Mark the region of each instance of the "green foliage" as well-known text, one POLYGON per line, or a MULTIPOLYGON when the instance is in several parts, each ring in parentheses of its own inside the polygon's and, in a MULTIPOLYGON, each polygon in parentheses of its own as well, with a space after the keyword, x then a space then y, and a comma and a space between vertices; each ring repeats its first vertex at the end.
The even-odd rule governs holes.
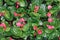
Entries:
POLYGON ((23 0, 4 0, 4 3, 3 0, 0 0, 0 20, 1 18, 0 23, 0 40, 10 40, 8 39, 12 36, 14 38, 22 38, 26 40, 29 35, 30 37, 30 39, 33 40, 48 40, 46 39, 51 40, 58 40, 54 38, 56 37, 59 37, 60 35, 60 17, 59 18, 57 17, 58 15, 59 17, 60 15, 57 14, 60 13, 60 0, 29 0, 31 1, 23 0), (53 22, 49 22, 48 19, 49 18, 52 18, 53 20, 53 22), (50 25, 50 27, 52 26, 54 28, 49 29, 49 27, 46 26, 49 25, 50 25), (48 12, 52 13, 51 14, 51 16, 49 14, 48 15, 47 17, 47 15, 48 12), (49 5, 53 8, 49 9, 51 7, 48 8, 49 5), (34 31, 35 27, 37 27, 36 30, 35 29, 34 31), (51 17, 49 17, 48 16, 49 16, 51 17), (39 34, 40 33, 42 34, 39 34))

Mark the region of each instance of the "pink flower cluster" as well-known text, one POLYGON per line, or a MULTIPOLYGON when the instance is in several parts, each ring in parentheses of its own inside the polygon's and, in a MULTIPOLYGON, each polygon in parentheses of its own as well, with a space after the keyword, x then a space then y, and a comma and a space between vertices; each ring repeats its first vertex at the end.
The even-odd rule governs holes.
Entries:
POLYGON ((6 26, 5 23, 1 23, 0 26, 1 27, 5 28, 3 29, 6 30, 6 26))
POLYGON ((19 27, 23 27, 25 24, 25 19, 24 18, 20 18, 20 20, 15 24, 19 27))
POLYGON ((51 13, 49 11, 47 14, 49 24, 51 22, 53 22, 53 18, 51 18, 51 13))
MULTIPOLYGON (((51 16, 51 12, 49 12, 47 13, 48 21, 49 23, 53 22, 53 18, 51 16)), ((53 28, 54 30, 54 26, 48 25, 46 25, 48 29, 52 30, 53 28)), ((52 6, 50 5, 48 5, 48 10, 52 9, 52 6)))
POLYGON ((53 28, 54 30, 54 26, 48 25, 47 24, 48 29, 52 30, 53 28))
POLYGON ((37 30, 38 34, 42 34, 42 30, 38 30, 38 32, 37 30))
POLYGON ((19 8, 19 4, 21 3, 17 2, 16 3, 16 8, 19 8))
MULTIPOLYGON (((42 30, 38 29, 37 26, 33 26, 33 29, 37 31, 38 34, 42 34, 42 30)), ((36 35, 36 33, 33 34, 36 35)))
MULTIPOLYGON (((53 18, 51 17, 51 13, 49 12, 47 13, 48 21, 49 23, 53 22, 53 18)), ((54 29, 54 26, 47 25, 48 29, 54 29)))

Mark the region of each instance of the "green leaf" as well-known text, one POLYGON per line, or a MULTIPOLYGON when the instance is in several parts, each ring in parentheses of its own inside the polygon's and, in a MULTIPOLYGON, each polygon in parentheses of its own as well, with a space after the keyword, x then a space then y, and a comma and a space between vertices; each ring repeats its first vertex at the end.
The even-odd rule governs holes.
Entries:
POLYGON ((7 32, 10 31, 10 27, 7 27, 6 30, 7 32))
POLYGON ((10 12, 10 13, 14 14, 12 13, 16 12, 16 8, 14 6, 10 6, 7 8, 10 12), (12 10, 12 11, 11 12, 11 10, 12 10))
POLYGON ((49 5, 54 1, 52 0, 45 0, 48 2, 45 4, 49 5))
POLYGON ((10 0, 13 2, 17 2, 19 0, 10 0))
POLYGON ((37 40, 42 40, 42 37, 41 36, 37 36, 36 39, 37 40))
POLYGON ((3 35, 6 36, 11 36, 13 34, 9 31, 4 31, 3 35))
POLYGON ((25 7, 26 5, 24 0, 19 0, 20 4, 21 7, 25 7))
POLYGON ((5 8, 4 6, 0 6, 0 12, 2 12, 6 9, 5 8))
POLYGON ((32 26, 38 26, 40 24, 34 23, 32 23, 32 26))
POLYGON ((42 1, 43 0, 37 0, 39 1, 35 0, 32 0, 32 4, 35 5, 41 5, 42 1))
POLYGON ((18 8, 17 11, 17 13, 24 13, 26 10, 23 8, 18 8))
POLYGON ((1 38, 1 40, 7 40, 5 38, 1 38))
POLYGON ((11 30, 11 32, 14 36, 19 37, 20 37, 22 36, 22 32, 19 27, 13 27, 11 30))
POLYGON ((6 14, 4 16, 6 20, 12 21, 11 20, 13 19, 13 16, 8 10, 4 10, 6 11, 2 11, 6 14))
POLYGON ((41 4, 40 6, 39 13, 41 16, 41 17, 45 17, 46 15, 46 5, 45 4, 41 4))
POLYGON ((54 30, 49 30, 48 28, 44 30, 46 31, 44 32, 48 33, 52 33, 53 31, 54 30))
POLYGON ((32 16, 30 17, 38 21, 38 19, 39 19, 41 15, 38 13, 31 12, 29 15, 32 16))
POLYGON ((9 5, 14 5, 14 2, 12 2, 9 0, 3 0, 9 5))
POLYGON ((29 24, 27 24, 23 27, 23 31, 28 31, 29 29, 29 24))
POLYGON ((3 33, 4 32, 3 27, 0 27, 0 33, 3 33))
POLYGON ((0 6, 4 5, 3 4, 3 0, 0 0, 0 6))

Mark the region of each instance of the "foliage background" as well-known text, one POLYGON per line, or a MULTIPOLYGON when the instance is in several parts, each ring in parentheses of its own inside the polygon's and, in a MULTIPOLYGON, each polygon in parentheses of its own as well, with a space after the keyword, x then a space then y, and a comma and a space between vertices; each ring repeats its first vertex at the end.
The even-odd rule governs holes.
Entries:
POLYGON ((22 39, 27 40, 28 36, 30 39, 31 40, 46 40, 44 39, 48 40, 46 39, 50 40, 58 40, 60 37, 59 38, 60 34, 60 0, 0 0, 0 15, 3 15, 1 16, 0 17, 0 26, 2 22, 3 23, 4 23, 6 27, 0 27, 0 32, 1 36, 0 34, 0 40, 9 40, 11 39, 9 38, 18 40, 18 38, 24 38, 22 39), (22 18, 24 18, 25 21, 24 22, 26 23, 22 29, 21 31, 21 27, 19 27, 15 24, 22 18), (46 15, 49 11, 52 15, 51 18, 53 18, 53 22, 50 22, 49 24, 48 20, 49 16, 48 18, 46 15), (42 34, 37 34, 39 33, 35 30, 33 30, 34 25, 35 27, 36 25, 38 29, 41 30, 42 30, 42 34), (48 29, 46 25, 47 24, 54 26, 54 29, 52 30, 48 29), (39 6, 40 7, 38 11, 36 12, 34 12, 35 8, 35 6, 39 6), (48 10, 47 6, 48 8, 48 5, 51 5, 52 7, 52 9, 48 10), (14 15, 14 13, 18 14, 18 16, 14 15), (57 38, 55 39, 55 37, 59 37, 57 38), (34 36, 35 33, 36 36, 34 36))

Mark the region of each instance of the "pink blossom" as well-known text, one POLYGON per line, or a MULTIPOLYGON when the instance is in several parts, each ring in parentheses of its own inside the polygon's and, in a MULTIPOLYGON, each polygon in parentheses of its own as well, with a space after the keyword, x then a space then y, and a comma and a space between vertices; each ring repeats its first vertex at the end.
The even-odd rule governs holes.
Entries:
POLYGON ((18 22, 15 24, 19 27, 22 25, 20 24, 22 23, 18 22))
POLYGON ((11 40, 13 40, 11 36, 10 39, 11 40))
POLYGON ((24 18, 20 18, 20 19, 16 24, 17 26, 22 27, 25 25, 25 19, 24 18))
POLYGON ((47 14, 47 17, 51 17, 51 13, 49 11, 47 14))
POLYGON ((1 12, 0 15, 1 16, 2 16, 1 12))
POLYGON ((21 3, 17 2, 16 3, 16 8, 19 8, 19 4, 21 3))
POLYGON ((26 20, 24 18, 19 18, 21 19, 18 21, 23 22, 26 20))
POLYGON ((0 14, 0 16, 3 16, 4 15, 1 11, 0 14))
POLYGON ((18 16, 19 15, 15 12, 14 11, 14 16, 18 16))
POLYGON ((48 22, 53 22, 53 19, 52 18, 48 18, 48 22))
POLYGON ((19 27, 23 27, 25 25, 20 23, 21 22, 18 22, 15 24, 19 27))
POLYGON ((6 24, 5 23, 1 23, 0 26, 4 28, 5 31, 6 29, 6 24))
POLYGON ((34 12, 38 12, 39 8, 39 6, 35 6, 34 11, 34 12))
POLYGON ((0 24, 0 28, 1 27, 4 25, 0 24))
POLYGON ((52 30, 53 28, 54 30, 54 26, 48 25, 47 24, 48 29, 52 30))
POLYGON ((4 23, 0 24, 3 26, 4 30, 6 30, 6 24, 4 23))
POLYGON ((35 10, 38 10, 39 8, 39 6, 35 6, 35 10))
POLYGON ((19 5, 16 5, 16 8, 19 8, 19 5))
POLYGON ((6 27, 5 23, 0 24, 5 27, 6 27))
POLYGON ((20 27, 22 28, 24 25, 25 24, 21 24, 20 27))
POLYGON ((38 32, 37 30, 38 34, 42 34, 42 30, 38 30, 38 32))
POLYGON ((51 5, 48 5, 48 10, 49 10, 53 7, 51 5))
POLYGON ((37 30, 37 26, 34 26, 33 29, 36 30, 37 30))

